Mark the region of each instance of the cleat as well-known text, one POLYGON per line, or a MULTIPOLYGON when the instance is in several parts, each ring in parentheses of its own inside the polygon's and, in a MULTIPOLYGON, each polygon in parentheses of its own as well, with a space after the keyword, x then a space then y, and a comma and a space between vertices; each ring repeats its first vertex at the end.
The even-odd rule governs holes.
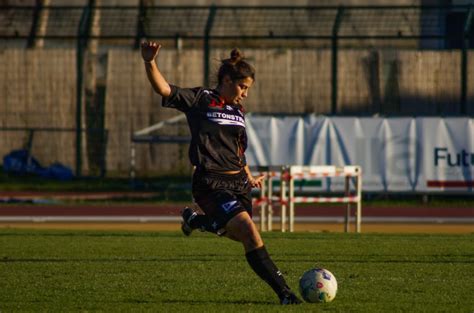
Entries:
POLYGON ((193 230, 193 229, 189 227, 186 223, 182 222, 181 225, 181 229, 184 235, 186 236, 190 236, 193 230))
POLYGON ((181 215, 183 219, 181 226, 181 229, 182 231, 185 236, 190 236, 194 229, 194 228, 191 227, 190 223, 192 219, 196 216, 197 216, 197 213, 192 210, 191 208, 187 207, 181 212, 181 215))
POLYGON ((301 304, 302 302, 294 293, 290 291, 289 293, 280 298, 280 304, 282 305, 286 305, 301 304))

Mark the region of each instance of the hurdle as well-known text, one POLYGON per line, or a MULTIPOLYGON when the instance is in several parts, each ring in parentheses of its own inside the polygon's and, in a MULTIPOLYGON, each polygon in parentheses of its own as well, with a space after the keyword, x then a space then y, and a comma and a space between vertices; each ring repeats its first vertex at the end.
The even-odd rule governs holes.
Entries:
POLYGON ((254 205, 260 207, 260 229, 263 231, 272 231, 273 227, 273 212, 274 203, 279 204, 281 209, 281 231, 285 232, 287 228, 287 222, 290 233, 294 231, 294 227, 295 205, 299 203, 347 203, 344 225, 345 232, 350 232, 350 221, 351 205, 356 203, 356 232, 361 233, 362 197, 361 193, 362 187, 362 172, 360 166, 345 166, 341 167, 333 166, 301 166, 293 165, 291 166, 266 166, 252 167, 251 170, 256 175, 264 175, 264 179, 259 194, 259 198, 254 200, 254 205), (345 179, 344 186, 344 196, 340 197, 295 197, 295 180, 323 178, 329 177, 341 177, 345 179), (278 178, 280 182, 279 196, 274 194, 274 183, 278 178), (351 181, 353 181, 353 190, 351 193, 351 181))
POLYGON ((357 234, 361 232, 362 198, 361 190, 362 188, 362 172, 360 166, 344 166, 340 167, 334 166, 304 166, 292 165, 282 169, 282 174, 280 198, 281 204, 281 228, 282 232, 286 232, 287 205, 289 210, 288 215, 289 232, 294 232, 294 227, 295 205, 299 203, 347 203, 345 218, 345 232, 350 232, 350 220, 351 204, 356 203, 356 216, 355 221, 357 234), (345 178, 344 189, 344 197, 295 197, 295 189, 294 184, 296 180, 301 179, 326 178, 329 177, 341 177, 345 178), (354 189, 353 193, 351 193, 351 180, 353 180, 354 189))
POLYGON ((258 166, 256 167, 251 167, 251 171, 254 176, 258 176, 263 175, 264 177, 260 191, 258 199, 255 199, 253 204, 260 207, 260 227, 261 231, 273 231, 273 202, 280 200, 279 196, 273 196, 274 188, 274 181, 281 176, 282 170, 282 166, 258 166))

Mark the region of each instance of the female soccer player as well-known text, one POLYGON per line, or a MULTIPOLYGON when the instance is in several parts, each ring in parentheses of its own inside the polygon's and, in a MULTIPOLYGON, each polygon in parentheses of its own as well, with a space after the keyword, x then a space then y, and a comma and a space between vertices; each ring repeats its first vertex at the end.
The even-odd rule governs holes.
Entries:
POLYGON ((191 141, 189 151, 190 160, 194 168, 192 192, 195 201, 205 214, 200 214, 187 207, 182 213, 183 219, 182 230, 188 236, 195 229, 213 232, 220 236, 224 235, 243 244, 247 261, 256 274, 269 284, 278 296, 281 304, 297 304, 301 302, 287 285, 283 276, 271 259, 256 227, 252 220, 252 206, 250 192, 252 187, 261 187, 263 177, 253 177, 246 162, 245 153, 247 142, 244 114, 242 103, 255 80, 255 69, 246 62, 238 49, 232 50, 230 58, 222 60, 217 76, 218 82, 216 89, 196 88, 182 88, 169 84, 159 70, 156 61, 161 45, 155 42, 142 42, 141 51, 148 79, 154 90, 163 97, 162 106, 170 108, 174 108, 185 113, 191 133, 191 141))

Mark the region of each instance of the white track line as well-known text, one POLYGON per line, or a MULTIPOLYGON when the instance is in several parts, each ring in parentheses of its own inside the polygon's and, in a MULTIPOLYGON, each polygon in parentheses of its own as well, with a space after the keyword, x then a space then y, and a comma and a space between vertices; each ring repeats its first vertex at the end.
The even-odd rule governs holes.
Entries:
MULTIPOLYGON (((0 216, 0 222, 87 222, 127 222, 136 223, 165 222, 180 222, 182 217, 176 216, 0 216)), ((438 224, 451 223, 458 224, 474 223, 474 218, 470 217, 362 217, 362 223, 425 223, 438 224)), ((339 216, 319 217, 295 217, 295 222, 308 223, 315 222, 328 223, 344 223, 344 218, 339 216)), ((273 220, 276 223, 280 222, 280 217, 274 217, 273 220)), ((252 219, 257 223, 260 219, 258 216, 252 219)), ((350 222, 354 222, 354 218, 350 218, 350 222)))

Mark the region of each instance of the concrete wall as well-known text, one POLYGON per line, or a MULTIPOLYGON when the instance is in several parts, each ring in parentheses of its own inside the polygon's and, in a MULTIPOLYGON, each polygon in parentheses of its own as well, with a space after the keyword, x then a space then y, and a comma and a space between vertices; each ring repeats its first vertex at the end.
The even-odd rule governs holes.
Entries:
MULTIPOLYGON (((0 52, 0 127, 59 128, 69 128, 75 126, 76 96, 76 78, 75 55, 74 50, 33 50, 13 49, 0 52)), ((46 166, 55 161, 70 165, 74 164, 75 157, 74 150, 74 133, 68 132, 35 132, 32 148, 35 156, 46 166)), ((22 148, 28 142, 28 133, 21 131, 0 131, 0 157, 14 149, 22 148)))
MULTIPOLYGON (((350 115, 370 115, 376 113, 396 115, 455 115, 459 113, 460 81, 460 51, 392 51, 344 50, 339 53, 338 86, 338 112, 350 115)), ((58 49, 41 49, 37 50, 9 49, 0 53, 0 127, 55 127, 74 128, 76 108, 76 55, 74 50, 58 49)), ((250 49, 243 51, 256 69, 256 81, 245 104, 248 112, 279 114, 295 114, 308 113, 329 114, 331 110, 331 53, 328 49, 316 50, 304 49, 286 50, 270 49, 266 50, 250 49)), ((107 52, 103 68, 104 81, 103 120, 104 126, 109 132, 106 154, 106 165, 110 174, 128 175, 130 155, 130 137, 132 133, 178 114, 175 110, 162 108, 160 96, 153 92, 147 80, 139 51, 115 49, 107 52)), ((186 87, 203 85, 203 50, 176 50, 163 47, 158 62, 160 68, 170 83, 186 87)), ((137 153, 137 164, 140 175, 148 175, 188 171, 187 146, 174 144, 160 145, 140 144, 137 153)), ((58 161, 71 167, 75 166, 75 134, 71 132, 53 133, 39 132, 35 134, 32 153, 45 165, 58 161)), ((0 156, 25 145, 28 138, 27 132, 0 131, 0 156)), ((159 134, 188 135, 187 126, 182 124, 164 128, 159 134)), ((213 74, 218 69, 220 59, 227 57, 229 50, 214 50, 211 55, 213 74)), ((474 79, 469 79, 468 94, 469 101, 468 114, 474 114, 474 79)), ((87 153, 90 143, 84 139, 83 157, 85 173, 89 170, 87 153)), ((469 52, 469 77, 474 77, 474 52, 469 52)))

